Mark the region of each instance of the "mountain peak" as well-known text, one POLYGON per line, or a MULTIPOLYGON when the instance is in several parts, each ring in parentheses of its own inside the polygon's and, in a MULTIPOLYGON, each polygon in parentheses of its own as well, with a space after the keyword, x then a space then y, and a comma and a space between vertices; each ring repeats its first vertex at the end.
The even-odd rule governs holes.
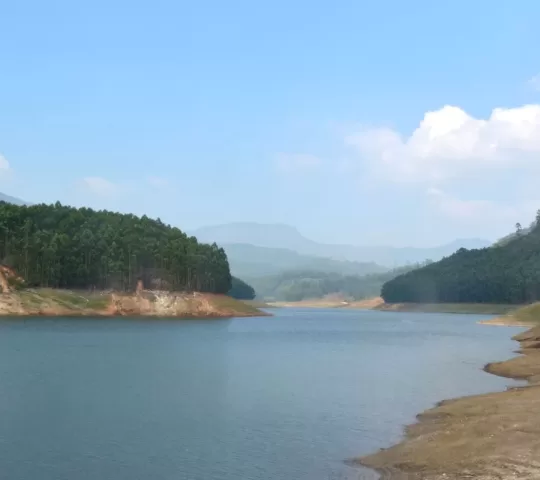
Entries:
POLYGON ((189 233, 204 242, 215 242, 219 244, 226 244, 237 243, 250 244, 262 247, 281 248, 287 248, 295 250, 301 250, 313 242, 303 236, 295 227, 285 224, 277 223, 235 222, 233 223, 224 224, 213 226, 203 227, 189 233))
POLYGON ((425 261, 426 259, 437 260, 453 253, 461 248, 474 249, 486 247, 491 243, 480 239, 458 239, 444 245, 423 248, 413 247, 369 246, 347 245, 335 245, 318 243, 303 236, 295 227, 285 224, 276 223, 237 222, 205 227, 200 228, 190 233, 203 242, 210 243, 215 242, 223 246, 234 244, 248 244, 260 247, 288 249, 301 254, 343 260, 362 262, 372 262, 390 267, 425 261))
POLYGON ((24 205, 29 205, 28 203, 18 198, 10 196, 11 195, 4 194, 0 192, 0 201, 1 201, 12 204, 21 206, 24 205))

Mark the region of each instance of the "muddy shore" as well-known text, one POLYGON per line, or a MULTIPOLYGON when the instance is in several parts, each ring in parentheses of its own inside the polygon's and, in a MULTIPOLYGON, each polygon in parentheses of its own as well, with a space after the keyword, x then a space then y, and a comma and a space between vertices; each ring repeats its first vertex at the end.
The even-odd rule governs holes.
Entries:
POLYGON ((465 479, 494 480, 513 479, 540 480, 540 327, 535 327, 514 337, 521 345, 518 357, 506 361, 485 365, 485 371, 508 378, 526 380, 526 385, 501 392, 443 401, 433 408, 419 415, 417 423, 407 427, 404 441, 397 445, 370 455, 356 459, 357 463, 377 470, 383 479, 426 480, 460 480, 465 479))

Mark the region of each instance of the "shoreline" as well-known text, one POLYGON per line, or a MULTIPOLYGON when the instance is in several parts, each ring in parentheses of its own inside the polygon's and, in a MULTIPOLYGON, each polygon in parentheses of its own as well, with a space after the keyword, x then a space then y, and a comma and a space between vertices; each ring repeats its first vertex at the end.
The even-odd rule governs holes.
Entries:
POLYGON ((521 322, 511 318, 512 317, 496 317, 496 318, 488 320, 479 321, 478 324, 492 326, 512 327, 527 328, 531 328, 535 325, 527 322, 521 322))
POLYGON ((520 308, 522 305, 496 304, 466 303, 398 303, 394 304, 382 302, 374 308, 374 310, 383 311, 422 313, 441 313, 464 314, 507 315, 520 308))
POLYGON ((347 301, 341 298, 325 298, 286 302, 286 301, 267 302, 267 308, 333 308, 400 312, 429 313, 475 314, 496 315, 508 315, 521 307, 521 305, 499 304, 448 303, 399 303, 395 304, 385 303, 381 297, 373 297, 360 300, 347 301))
POLYGON ((29 289, 0 294, 0 318, 59 317, 140 318, 156 318, 201 319, 243 317, 266 317, 272 315, 228 296, 208 293, 168 292, 143 290, 132 294, 108 292, 79 292, 68 290, 41 288, 43 289, 29 289))
POLYGON ((501 362, 487 363, 483 371, 502 377, 527 381, 527 385, 509 388, 505 391, 464 397, 442 401, 417 416, 417 423, 405 427, 405 437, 401 442, 387 449, 355 459, 354 463, 373 469, 381 475, 381 479, 412 480, 454 480, 472 478, 483 480, 518 479, 540 479, 540 327, 536 326, 512 337, 520 343, 519 356, 501 362))

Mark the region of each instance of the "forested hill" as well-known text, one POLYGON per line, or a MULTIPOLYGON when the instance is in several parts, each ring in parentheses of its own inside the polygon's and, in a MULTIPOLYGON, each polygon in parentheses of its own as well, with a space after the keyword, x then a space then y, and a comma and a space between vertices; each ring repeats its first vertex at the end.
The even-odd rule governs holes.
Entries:
POLYGON ((49 205, 21 206, 0 202, 0 255, 3 263, 14 268, 26 281, 28 285, 70 288, 89 288, 131 290, 140 278, 147 288, 225 293, 232 287, 228 261, 225 252, 216 245, 201 244, 178 229, 164 224, 159 220, 85 208, 77 209, 59 204, 49 205))
POLYGON ((380 295, 382 284, 401 273, 420 266, 419 264, 406 266, 390 271, 362 276, 306 270, 308 271, 290 271, 275 275, 249 279, 249 283, 254 287, 257 295, 260 299, 273 300, 298 301, 308 299, 322 298, 329 295, 337 295, 350 300, 359 300, 380 295))
POLYGON ((391 303, 471 302, 480 303, 505 303, 518 304, 540 300, 540 227, 535 225, 528 234, 520 232, 509 242, 501 246, 474 250, 460 249, 454 254, 440 261, 396 277, 383 285, 381 294, 385 301, 391 303))

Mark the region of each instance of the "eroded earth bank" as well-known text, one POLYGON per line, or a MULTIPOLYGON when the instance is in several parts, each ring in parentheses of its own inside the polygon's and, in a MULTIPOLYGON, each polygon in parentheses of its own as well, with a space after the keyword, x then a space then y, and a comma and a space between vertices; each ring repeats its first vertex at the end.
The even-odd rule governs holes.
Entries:
POLYGON ((125 294, 110 292, 81 292, 65 290, 47 289, 24 289, 26 290, 5 292, 0 294, 0 316, 92 316, 96 317, 119 316, 178 317, 231 317, 262 316, 267 314, 250 305, 223 295, 200 293, 165 292, 145 291, 132 294, 125 294))
POLYGON ((438 480, 462 479, 495 480, 517 479, 540 480, 540 327, 536 327, 514 337, 520 344, 519 356, 510 360, 486 365, 485 370, 496 375, 527 381, 525 385, 502 392, 468 397, 445 401, 418 416, 418 422, 406 428, 406 439, 398 445, 358 459, 357 462, 380 472, 383 479, 438 480))

